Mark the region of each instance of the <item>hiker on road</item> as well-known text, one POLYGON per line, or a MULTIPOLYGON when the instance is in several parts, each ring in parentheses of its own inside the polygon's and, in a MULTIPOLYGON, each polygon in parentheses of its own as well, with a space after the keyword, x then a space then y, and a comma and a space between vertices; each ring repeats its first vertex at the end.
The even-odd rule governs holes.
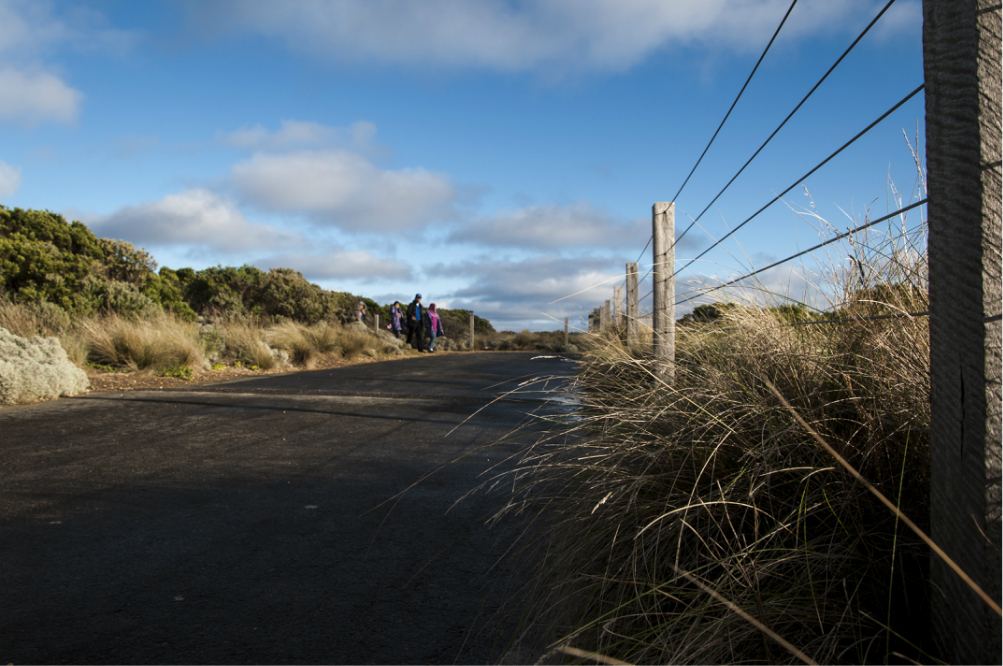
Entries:
POLYGON ((445 333, 441 319, 438 315, 435 304, 433 303, 428 307, 425 320, 430 338, 428 349, 428 353, 433 353, 435 342, 437 335, 445 335, 445 333))
POLYGON ((408 328, 408 334, 405 342, 410 345, 414 339, 414 348, 420 351, 424 351, 423 343, 424 331, 423 311, 421 305, 422 296, 419 292, 407 307, 406 316, 408 328))

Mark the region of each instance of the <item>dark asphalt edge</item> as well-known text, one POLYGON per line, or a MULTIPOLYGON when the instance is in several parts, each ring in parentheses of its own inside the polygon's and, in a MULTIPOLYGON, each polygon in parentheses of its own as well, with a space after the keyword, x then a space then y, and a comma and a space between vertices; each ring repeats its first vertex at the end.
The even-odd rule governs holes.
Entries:
POLYGON ((96 392, 84 395, 67 396, 71 398, 86 399, 99 395, 110 394, 119 394, 120 398, 130 393, 171 393, 194 394, 225 394, 253 396, 258 395, 328 397, 359 397, 398 400, 443 401, 478 403, 507 402, 512 403, 548 404, 554 401, 544 398, 523 398, 508 396, 467 396, 451 394, 413 394, 355 391, 331 391, 249 388, 151 388, 149 389, 131 389, 126 391, 116 390, 96 392))

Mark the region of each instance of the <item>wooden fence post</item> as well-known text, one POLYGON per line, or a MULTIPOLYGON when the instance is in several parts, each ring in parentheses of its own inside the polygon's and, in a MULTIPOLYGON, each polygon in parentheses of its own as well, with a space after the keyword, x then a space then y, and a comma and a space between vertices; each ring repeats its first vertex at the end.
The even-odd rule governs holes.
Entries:
POLYGON ((613 326, 614 322, 612 316, 611 300, 606 299, 603 308, 603 329, 609 329, 613 326))
POLYGON ((618 330, 622 328, 623 324, 622 319, 623 318, 622 311, 622 286, 614 286, 613 311, 613 324, 618 330))
POLYGON ((674 202, 658 202, 652 206, 653 242, 653 339, 655 362, 655 371, 666 383, 672 383, 674 379, 675 353, 675 329, 674 246, 674 202))
POLYGON ((568 317, 565 317, 564 322, 564 344, 566 348, 569 344, 569 321, 568 317))
POLYGON ((377 332, 379 331, 379 323, 380 317, 378 313, 374 314, 374 331, 377 332))
POLYGON ((627 297, 627 341, 629 345, 637 342, 639 335, 639 323, 638 319, 639 315, 638 292, 638 264, 635 262, 626 263, 627 297))
MULTIPOLYGON (((923 42, 925 83, 929 237, 928 241, 930 314, 931 464, 931 538, 999 605, 1001 597, 1001 312, 1001 96, 1001 22, 999 0, 923 0, 923 42)), ((949 663, 1001 663, 1001 618, 934 555, 931 564, 931 609, 933 634, 941 652, 935 656, 949 663)))
POLYGON ((469 318, 470 344, 470 350, 475 352, 475 317, 472 313, 469 318))

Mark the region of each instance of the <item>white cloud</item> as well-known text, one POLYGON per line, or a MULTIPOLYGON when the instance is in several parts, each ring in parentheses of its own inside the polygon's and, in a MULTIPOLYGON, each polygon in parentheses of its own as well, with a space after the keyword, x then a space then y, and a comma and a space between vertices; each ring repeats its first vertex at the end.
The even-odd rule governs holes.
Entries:
POLYGON ((540 249, 556 249, 587 246, 600 247, 614 245, 641 245, 650 231, 650 222, 646 224, 641 219, 626 223, 615 220, 609 215, 584 203, 569 207, 561 207, 553 205, 533 206, 481 218, 462 227, 452 233, 448 240, 492 245, 540 249))
POLYGON ((348 250, 339 248, 330 250, 322 254, 310 253, 292 253, 276 255, 254 262, 260 267, 293 267, 311 280, 346 279, 369 281, 380 279, 412 279, 413 275, 409 265, 398 261, 378 257, 364 250, 348 250))
POLYGON ((32 59, 49 54, 59 48, 67 47, 77 52, 91 52, 98 51, 116 54, 122 54, 134 46, 140 37, 135 31, 108 28, 106 18, 97 11, 84 7, 67 7, 61 12, 62 16, 55 16, 53 3, 36 0, 0 0, 0 54, 9 59, 32 59))
MULTIPOLYGON (((450 234, 449 241, 485 244, 497 247, 513 247, 536 250, 556 250, 590 248, 642 248, 652 233, 651 219, 642 217, 627 221, 615 217, 590 205, 583 203, 565 207, 552 204, 526 207, 480 218, 464 225, 450 234)), ((677 247, 678 251, 696 244, 696 237, 687 235, 677 247)))
POLYGON ((283 247, 304 247, 309 244, 301 234, 290 232, 268 225, 249 222, 231 201, 203 189, 191 189, 166 196, 160 200, 124 207, 110 215, 97 217, 86 221, 98 235, 123 239, 138 245, 176 245, 227 253, 283 247))
POLYGON ((447 176, 420 168, 410 168, 393 171, 379 169, 363 157, 349 150, 300 151, 283 154, 256 153, 250 158, 237 163, 231 170, 230 181, 248 201, 268 209, 285 212, 310 214, 317 221, 351 231, 383 232, 420 226, 439 217, 450 216, 456 193, 447 176))
POLYGON ((21 167, 14 167, 0 160, 0 199, 14 194, 20 189, 22 182, 21 175, 22 171, 21 167))
POLYGON ((121 55, 130 49, 139 38, 136 32, 107 28, 105 19, 99 12, 83 7, 65 7, 57 17, 52 3, 33 0, 0 0, 0 121, 12 121, 29 126, 44 122, 72 123, 78 118, 83 94, 68 84, 43 61, 63 48, 78 53, 97 51, 121 55))
MULTIPOLYGON (((744 51, 761 47, 775 29, 790 3, 786 0, 540 0, 534 1, 484 0, 474 3, 463 0, 426 0, 420 3, 395 0, 299 0, 296 4, 274 0, 231 0, 219 4, 194 3, 193 22, 203 31, 240 30, 285 41, 291 49, 326 58, 349 62, 373 62, 411 66, 480 67, 504 71, 541 71, 624 70, 660 49, 681 45, 704 45, 714 48, 744 51)), ((879 0, 805 0, 794 9, 782 39, 795 39, 857 26, 862 18, 876 13, 879 0)))
POLYGON ((78 116, 80 103, 84 95, 79 91, 69 87, 59 78, 47 72, 32 72, 28 73, 9 68, 0 69, 0 120, 11 120, 30 126, 45 121, 54 121, 66 123, 74 122, 78 116))
POLYGON ((489 258, 480 258, 464 263, 432 266, 426 271, 430 275, 470 280, 466 286, 445 295, 451 307, 469 309, 491 320, 497 328, 557 328, 567 316, 572 322, 613 296, 613 287, 623 283, 623 266, 619 261, 601 257, 562 258, 555 255, 517 261, 493 261, 489 258))
POLYGON ((271 132, 258 123, 252 127, 246 127, 227 133, 217 133, 217 141, 224 145, 250 150, 279 151, 293 149, 326 147, 336 145, 351 144, 358 148, 369 148, 370 141, 376 132, 376 126, 370 122, 359 121, 346 128, 341 128, 308 121, 282 120, 278 131, 271 132))

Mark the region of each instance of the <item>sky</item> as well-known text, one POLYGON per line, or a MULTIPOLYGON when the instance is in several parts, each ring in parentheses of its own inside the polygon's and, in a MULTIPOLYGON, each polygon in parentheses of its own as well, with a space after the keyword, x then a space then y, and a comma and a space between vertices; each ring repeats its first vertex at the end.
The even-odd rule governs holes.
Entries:
MULTIPOLYGON (((573 328, 623 284, 627 261, 651 268, 652 204, 675 199, 676 236, 707 209, 675 247, 677 268, 696 257, 794 183, 796 187, 676 277, 678 294, 721 283, 817 244, 824 236, 898 209, 896 191, 908 204, 918 185, 912 149, 924 135, 922 92, 802 183, 798 179, 923 83, 920 0, 898 0, 716 202, 720 191, 886 4, 886 0, 799 0, 696 172, 681 188, 792 3, 788 0, 156 0, 0 1, 0 204, 53 211, 86 224, 97 234, 142 246, 167 268, 252 265, 293 268, 324 288, 405 304, 419 291, 425 304, 472 310, 502 330, 555 330, 569 317, 573 328)), ((831 255, 777 267, 758 276, 762 290, 803 300, 826 263, 843 261, 831 255)), ((677 317, 689 311, 698 300, 679 304, 677 317)))

